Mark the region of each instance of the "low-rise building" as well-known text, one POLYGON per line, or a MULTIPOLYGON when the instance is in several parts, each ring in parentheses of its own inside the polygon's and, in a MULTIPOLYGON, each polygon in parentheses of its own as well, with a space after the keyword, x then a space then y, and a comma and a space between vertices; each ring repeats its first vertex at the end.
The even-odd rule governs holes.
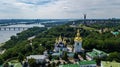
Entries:
MULTIPOLYGON (((58 53, 53 53, 52 56, 54 56, 61 57, 62 55, 60 52, 58 53)), ((74 53, 70 52, 66 54, 68 55, 66 56, 70 57, 74 57, 74 53)))
POLYGON ((101 61, 101 67, 120 67, 120 63, 113 61, 114 62, 105 61, 101 61))
POLYGON ((59 67, 96 67, 96 62, 94 61, 89 61, 83 60, 85 61, 81 61, 76 64, 71 64, 59 65, 59 67))
POLYGON ((29 55, 31 56, 27 56, 27 60, 30 59, 35 59, 36 60, 36 64, 37 63, 45 62, 45 61, 47 58, 47 56, 43 55, 29 55))
POLYGON ((59 53, 53 53, 52 56, 55 56, 60 57, 61 54, 59 53))
POLYGON ((88 61, 84 60, 86 61, 80 61, 79 63, 80 67, 96 67, 96 62, 94 61, 88 61))
POLYGON ((114 35, 118 35, 120 33, 117 31, 113 32, 113 31, 110 32, 114 35))
POLYGON ((80 67, 79 64, 66 64, 64 65, 59 65, 59 67, 80 67))
POLYGON ((92 52, 88 52, 86 53, 86 57, 88 60, 92 60, 96 57, 102 58, 103 57, 107 56, 107 53, 104 52, 96 49, 93 49, 92 52))

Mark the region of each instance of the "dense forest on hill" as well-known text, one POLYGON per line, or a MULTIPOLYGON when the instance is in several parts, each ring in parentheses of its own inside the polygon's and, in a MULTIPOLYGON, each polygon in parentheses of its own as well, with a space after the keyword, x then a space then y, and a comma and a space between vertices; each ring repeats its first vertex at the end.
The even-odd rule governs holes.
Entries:
POLYGON ((119 54, 120 50, 119 51, 120 47, 120 34, 116 36, 115 36, 111 33, 110 32, 106 32, 102 33, 102 34, 96 31, 84 30, 86 29, 79 27, 81 28, 77 27, 78 28, 74 27, 70 27, 69 24, 64 24, 66 25, 56 26, 58 27, 53 27, 49 29, 43 28, 34 28, 28 29, 28 30, 21 33, 17 34, 17 36, 12 36, 10 40, 6 42, 7 43, 3 46, 2 47, 3 49, 7 49, 5 53, 1 55, 0 56, 0 62, 2 65, 3 61, 5 61, 10 58, 17 57, 18 57, 22 54, 24 57, 29 55, 32 54, 43 54, 43 53, 45 49, 50 50, 52 50, 54 47, 55 39, 59 37, 61 34, 61 36, 66 38, 67 44, 72 46, 74 43, 74 38, 76 35, 76 30, 79 29, 80 29, 81 36, 83 39, 83 48, 87 51, 85 52, 90 51, 94 48, 105 51, 106 52, 111 55, 109 55, 106 59, 103 60, 110 60, 110 61, 114 60, 120 62, 120 52, 119 54), (36 36, 32 41, 32 46, 30 45, 30 41, 27 40, 28 37, 34 36, 35 34, 36 36))
POLYGON ((26 40, 30 37, 34 36, 43 31, 47 29, 48 28, 44 28, 34 27, 35 28, 30 28, 27 30, 20 33, 17 33, 17 36, 11 36, 10 40, 6 42, 4 46, 1 47, 7 49, 12 47, 16 45, 16 44, 21 42, 22 41, 26 40))
MULTIPOLYGON (((0 56, 0 64, 4 61, 8 60, 7 59, 19 56, 20 54, 25 55, 29 55, 31 52, 31 46, 29 45, 29 41, 27 39, 30 37, 38 35, 39 33, 44 31, 48 29, 47 28, 43 28, 35 27, 34 28, 30 28, 27 30, 17 34, 17 36, 11 36, 11 39, 4 44, 1 48, 2 49, 6 49, 5 53, 1 55, 0 56)), ((42 48, 42 47, 39 47, 39 48, 41 52, 42 48)), ((39 50, 35 50, 38 51, 39 51, 39 50)))
POLYGON ((112 29, 116 30, 120 29, 120 23, 111 22, 109 22, 111 21, 107 22, 103 23, 105 22, 100 23, 96 23, 90 24, 88 26, 99 29, 104 28, 114 28, 112 29))

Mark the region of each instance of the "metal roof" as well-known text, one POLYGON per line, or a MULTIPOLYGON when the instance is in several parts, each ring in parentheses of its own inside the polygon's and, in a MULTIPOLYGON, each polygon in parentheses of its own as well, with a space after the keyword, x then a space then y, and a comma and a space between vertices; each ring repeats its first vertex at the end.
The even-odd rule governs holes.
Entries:
POLYGON ((94 57, 101 55, 106 55, 108 54, 104 52, 96 49, 92 49, 94 50, 91 52, 87 52, 87 55, 94 57))
POLYGON ((80 67, 80 65, 78 64, 68 64, 64 65, 59 65, 59 67, 80 67))
POLYGON ((26 59, 32 59, 30 58, 39 59, 45 59, 47 57, 44 55, 31 55, 26 57, 28 58, 26 59))
POLYGON ((96 64, 96 62, 94 61, 89 61, 83 60, 85 61, 81 61, 77 64, 71 64, 59 65, 59 67, 80 67, 80 65, 85 65, 96 64))
POLYGON ((83 60, 85 61, 80 61, 79 64, 82 65, 87 65, 92 64, 96 64, 96 62, 94 61, 89 61, 83 60))

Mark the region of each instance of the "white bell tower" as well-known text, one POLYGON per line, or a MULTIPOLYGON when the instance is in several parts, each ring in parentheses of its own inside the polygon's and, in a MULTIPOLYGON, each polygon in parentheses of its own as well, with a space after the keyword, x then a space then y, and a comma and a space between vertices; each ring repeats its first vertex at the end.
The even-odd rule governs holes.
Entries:
POLYGON ((82 52, 82 38, 80 37, 80 33, 78 28, 77 33, 77 34, 75 38, 74 39, 74 52, 82 52))

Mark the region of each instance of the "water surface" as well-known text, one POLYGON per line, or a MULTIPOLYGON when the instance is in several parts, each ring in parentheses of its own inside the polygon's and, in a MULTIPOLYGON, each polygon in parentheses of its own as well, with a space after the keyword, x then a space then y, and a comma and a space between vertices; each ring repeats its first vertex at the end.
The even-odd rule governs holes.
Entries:
MULTIPOLYGON (((16 35, 18 33, 22 32, 24 30, 1 30, 0 33, 0 43, 3 43, 9 40, 12 35, 16 35)), ((29 28, 37 26, 38 27, 44 27, 44 25, 38 24, 29 24, 27 25, 23 24, 20 24, 16 25, 11 25, 6 27, 28 27, 29 28)))

